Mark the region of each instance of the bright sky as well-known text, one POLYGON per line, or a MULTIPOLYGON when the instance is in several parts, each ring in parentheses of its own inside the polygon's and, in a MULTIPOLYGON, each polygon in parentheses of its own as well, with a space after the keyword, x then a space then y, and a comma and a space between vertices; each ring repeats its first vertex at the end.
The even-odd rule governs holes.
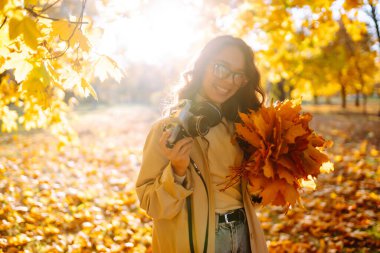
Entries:
POLYGON ((124 16, 107 24, 104 34, 101 41, 97 46, 96 51, 113 56, 123 63, 132 62, 143 62, 153 64, 158 64, 174 58, 183 57, 187 55, 192 45, 202 37, 206 31, 201 31, 201 23, 202 19, 200 12, 202 1, 166 0, 165 1, 117 0, 114 5, 117 10, 111 8, 107 11, 112 13, 124 11, 124 16), (120 52, 121 49, 125 51, 120 52))
MULTIPOLYGON (((171 62, 175 62, 180 59, 188 59, 194 55, 194 50, 204 45, 203 44, 214 36, 210 22, 204 12, 204 0, 110 0, 107 6, 101 14, 101 20, 99 21, 104 23, 104 33, 100 42, 95 45, 95 51, 101 54, 109 55, 117 61, 121 66, 125 66, 131 62, 140 62, 157 65, 171 62)), ((247 36, 246 40, 255 50, 262 49, 266 45, 257 43, 257 34, 254 33, 247 36)), ((292 14, 295 19, 302 19, 306 16, 311 15, 311 11, 307 8, 293 10, 292 14)), ((337 0, 332 7, 334 18, 338 19, 344 0, 337 0)), ((364 12, 359 12, 360 20, 366 19, 364 12)), ((229 18, 221 20, 228 25, 234 20, 227 22, 229 18)))

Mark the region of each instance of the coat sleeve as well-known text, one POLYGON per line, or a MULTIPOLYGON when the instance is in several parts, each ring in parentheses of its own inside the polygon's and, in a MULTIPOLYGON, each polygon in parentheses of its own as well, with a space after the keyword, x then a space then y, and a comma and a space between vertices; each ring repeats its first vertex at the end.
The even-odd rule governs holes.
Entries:
POLYGON ((146 211, 148 215, 155 219, 173 219, 183 208, 186 197, 193 193, 191 175, 188 169, 186 173, 186 180, 182 185, 175 182, 174 173, 170 162, 163 154, 159 146, 159 140, 163 131, 164 121, 162 120, 155 123, 152 127, 147 137, 144 147, 140 172, 136 184, 136 190, 140 203, 140 207, 146 211))

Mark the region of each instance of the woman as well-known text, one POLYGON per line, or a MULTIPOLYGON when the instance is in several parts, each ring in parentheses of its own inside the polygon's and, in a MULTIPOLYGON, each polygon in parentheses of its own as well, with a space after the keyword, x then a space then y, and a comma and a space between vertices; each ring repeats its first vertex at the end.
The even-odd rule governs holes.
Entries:
POLYGON ((136 185, 141 207, 153 218, 153 252, 247 252, 266 253, 267 249, 264 236, 255 212, 255 204, 251 199, 247 191, 247 182, 243 180, 226 189, 231 166, 236 166, 241 163, 243 155, 238 145, 233 141, 234 123, 239 120, 238 111, 246 112, 250 109, 258 109, 261 104, 258 95, 264 96, 259 84, 260 77, 254 62, 252 49, 241 39, 230 36, 220 36, 210 41, 202 51, 191 72, 186 74, 186 84, 179 93, 179 99, 189 99, 197 103, 204 101, 210 102, 218 108, 223 118, 214 125, 204 137, 186 137, 179 140, 170 148, 167 144, 172 132, 164 127, 171 122, 170 118, 162 119, 153 125, 145 144, 141 169, 136 185))

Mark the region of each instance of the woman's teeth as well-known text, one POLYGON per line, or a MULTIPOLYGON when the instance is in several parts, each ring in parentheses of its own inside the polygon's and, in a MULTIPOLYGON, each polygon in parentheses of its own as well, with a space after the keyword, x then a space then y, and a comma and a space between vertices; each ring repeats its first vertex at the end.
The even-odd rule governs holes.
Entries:
POLYGON ((227 94, 229 91, 229 89, 224 89, 226 88, 221 87, 218 85, 214 85, 214 86, 218 92, 222 93, 223 94, 227 94))

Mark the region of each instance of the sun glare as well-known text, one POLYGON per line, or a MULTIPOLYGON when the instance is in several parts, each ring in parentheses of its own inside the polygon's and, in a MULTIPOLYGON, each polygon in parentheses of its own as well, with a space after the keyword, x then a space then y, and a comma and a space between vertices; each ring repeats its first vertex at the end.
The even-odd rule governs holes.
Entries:
MULTIPOLYGON (((122 62, 144 62, 152 64, 159 64, 167 60, 185 56, 193 43, 201 36, 198 32, 200 25, 199 9, 194 2, 174 0, 157 0, 133 5, 133 9, 126 13, 125 17, 118 19, 107 25, 101 41, 98 46, 97 50, 104 54, 113 55, 119 58, 123 56, 122 62)), ((121 6, 125 1, 120 1, 121 6)))

